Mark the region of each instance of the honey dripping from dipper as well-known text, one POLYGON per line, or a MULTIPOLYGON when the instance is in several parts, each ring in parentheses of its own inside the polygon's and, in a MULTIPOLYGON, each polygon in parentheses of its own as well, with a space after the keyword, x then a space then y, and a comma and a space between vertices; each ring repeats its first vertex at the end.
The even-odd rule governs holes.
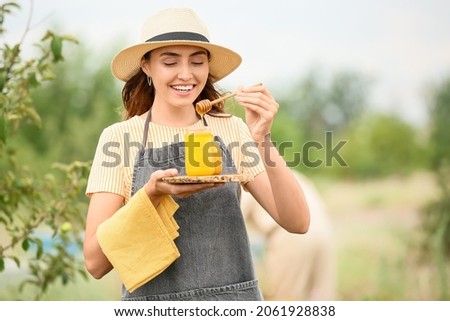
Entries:
POLYGON ((224 100, 232 97, 236 95, 236 93, 230 93, 212 101, 208 100, 210 99, 205 99, 200 101, 196 103, 195 107, 196 111, 200 116, 202 120, 203 125, 204 124, 204 120, 203 118, 206 113, 210 111, 213 105, 220 102, 224 100))

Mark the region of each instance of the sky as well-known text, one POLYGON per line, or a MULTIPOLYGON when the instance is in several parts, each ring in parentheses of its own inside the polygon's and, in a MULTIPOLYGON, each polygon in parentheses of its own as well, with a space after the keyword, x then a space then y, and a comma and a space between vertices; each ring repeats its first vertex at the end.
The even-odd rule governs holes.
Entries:
MULTIPOLYGON (((124 1, 84 0, 71 1, 51 0, 34 0, 31 31, 27 40, 42 36, 43 32, 56 24, 58 33, 72 34, 81 40, 83 45, 91 46, 94 53, 122 48, 139 42, 141 28, 144 21, 155 12, 168 7, 192 7, 208 26, 211 42, 225 46, 238 52, 243 58, 242 65, 222 82, 220 86, 232 90, 241 85, 248 85, 260 82, 266 84, 274 92, 281 92, 316 69, 329 76, 341 71, 353 71, 372 79, 370 103, 380 111, 396 112, 412 123, 420 125, 426 121, 426 88, 450 75, 450 0, 296 0, 258 1, 230 0, 224 1, 200 0, 183 1, 179 0, 128 0, 124 1)), ((23 9, 10 17, 5 26, 8 31, 8 42, 21 38, 30 6, 30 0, 19 1, 23 9)))

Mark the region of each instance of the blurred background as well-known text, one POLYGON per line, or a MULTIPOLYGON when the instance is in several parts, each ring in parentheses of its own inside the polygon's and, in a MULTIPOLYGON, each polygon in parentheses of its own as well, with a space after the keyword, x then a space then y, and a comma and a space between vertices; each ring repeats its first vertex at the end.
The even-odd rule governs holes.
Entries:
MULTIPOLYGON (((207 25, 213 42, 232 48, 243 56, 242 66, 217 85, 226 90, 263 81, 281 105, 271 135, 288 164, 298 175, 311 206, 312 228, 308 235, 289 235, 255 219, 256 206, 246 199, 243 205, 261 285, 268 300, 450 300, 450 42, 450 2, 444 0, 316 1, 229 1, 219 2, 200 0, 189 3, 207 25)), ((99 136, 103 128, 121 119, 121 83, 110 74, 110 61, 118 50, 139 41, 141 25, 148 16, 166 7, 187 5, 182 1, 74 1, 40 0, 30 1, 0 2, 1 75, 0 164, 0 300, 120 300, 120 283, 114 271, 102 280, 93 280, 84 270, 80 249, 87 199, 83 194, 87 175, 99 136)), ((242 110, 235 102, 229 101, 228 111, 242 117, 242 110)), ((258 219, 268 215, 259 212, 258 219)))

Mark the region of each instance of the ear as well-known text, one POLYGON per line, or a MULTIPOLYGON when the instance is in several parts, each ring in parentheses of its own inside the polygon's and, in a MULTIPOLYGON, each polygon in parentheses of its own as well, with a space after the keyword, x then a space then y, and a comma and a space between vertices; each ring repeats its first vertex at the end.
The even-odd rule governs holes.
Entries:
POLYGON ((149 59, 146 59, 142 58, 140 64, 142 70, 146 75, 150 77, 151 75, 150 68, 150 64, 149 59))

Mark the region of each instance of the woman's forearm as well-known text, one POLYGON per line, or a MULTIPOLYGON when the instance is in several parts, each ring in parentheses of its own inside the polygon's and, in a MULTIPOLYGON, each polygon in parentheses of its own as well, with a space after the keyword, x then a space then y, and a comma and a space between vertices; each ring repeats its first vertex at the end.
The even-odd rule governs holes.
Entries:
POLYGON ((309 227, 310 220, 309 213, 309 208, 302 190, 291 170, 270 140, 270 135, 266 135, 263 142, 258 143, 258 148, 266 169, 267 174, 272 192, 274 203, 279 224, 289 231, 295 233, 306 233, 309 227))
POLYGON ((85 266, 88 271, 94 278, 99 279, 109 273, 113 268, 113 267, 107 258, 104 254, 98 242, 95 234, 86 238, 84 246, 84 252, 85 266))

